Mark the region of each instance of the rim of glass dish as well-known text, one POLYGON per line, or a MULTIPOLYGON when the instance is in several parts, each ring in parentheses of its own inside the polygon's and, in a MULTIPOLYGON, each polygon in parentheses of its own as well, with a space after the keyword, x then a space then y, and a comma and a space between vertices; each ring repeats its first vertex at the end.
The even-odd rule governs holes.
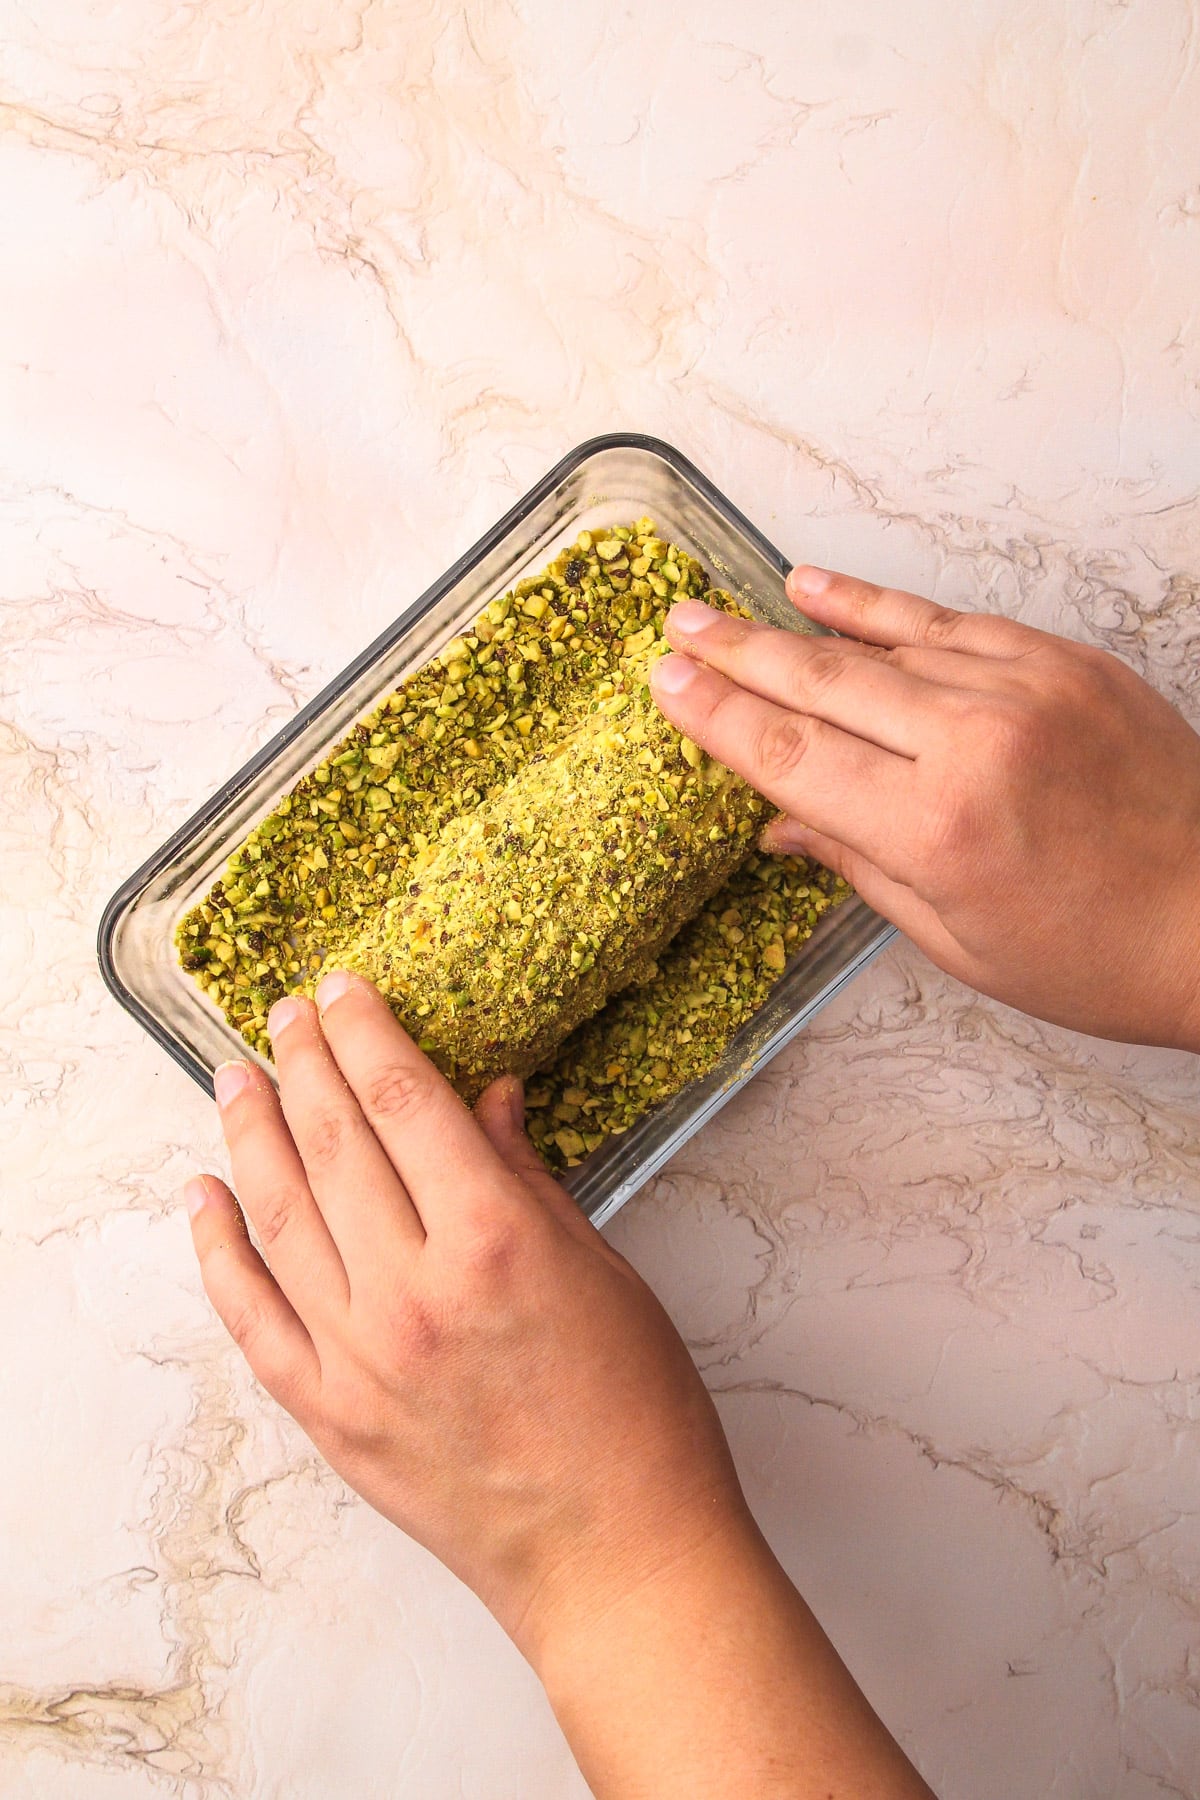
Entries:
POLYGON ((111 994, 161 1048, 211 1096, 213 1090, 211 1074, 128 989, 117 971, 112 948, 118 922, 147 886, 214 817, 291 743, 342 691, 392 647, 478 563, 498 545, 529 509, 547 497, 590 456, 611 449, 636 449, 658 458, 695 487, 705 500, 737 529, 784 578, 792 564, 749 518, 678 448, 657 436, 614 431, 581 441, 554 465, 394 620, 341 670, 188 817, 115 891, 102 912, 97 935, 97 955, 101 974, 111 994))

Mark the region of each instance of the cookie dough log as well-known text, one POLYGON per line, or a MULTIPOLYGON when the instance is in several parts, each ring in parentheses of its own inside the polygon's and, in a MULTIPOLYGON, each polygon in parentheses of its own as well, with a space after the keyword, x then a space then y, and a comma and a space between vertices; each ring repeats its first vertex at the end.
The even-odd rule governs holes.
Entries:
POLYGON ((656 955, 745 859, 772 809, 759 795, 667 725, 649 698, 646 666, 572 734, 549 747, 471 813, 452 822, 336 963, 365 974, 379 986, 403 1024, 469 1103, 501 1072, 527 1076, 546 1062, 575 1027, 599 1010, 613 993, 653 976, 656 955))

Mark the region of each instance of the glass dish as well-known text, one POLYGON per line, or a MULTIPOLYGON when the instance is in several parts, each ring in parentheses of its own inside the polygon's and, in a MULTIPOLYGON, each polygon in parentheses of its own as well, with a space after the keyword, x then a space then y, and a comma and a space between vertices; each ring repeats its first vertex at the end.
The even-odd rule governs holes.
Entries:
MULTIPOLYGON (((335 742, 476 617, 486 604, 544 565, 581 530, 648 515, 664 536, 695 554, 758 617, 788 629, 813 629, 786 600, 784 581, 789 565, 779 551, 678 451, 661 441, 631 433, 592 438, 573 450, 188 820, 111 898, 99 926, 98 955, 104 979, 116 998, 209 1093, 214 1069, 224 1060, 254 1054, 179 964, 172 941, 179 921, 203 896, 236 846, 335 742)), ((608 1218, 894 936, 893 929, 854 896, 824 919, 793 959, 761 1009, 733 1038, 717 1068, 647 1114, 624 1134, 609 1139, 567 1175, 566 1185, 596 1224, 608 1218)))

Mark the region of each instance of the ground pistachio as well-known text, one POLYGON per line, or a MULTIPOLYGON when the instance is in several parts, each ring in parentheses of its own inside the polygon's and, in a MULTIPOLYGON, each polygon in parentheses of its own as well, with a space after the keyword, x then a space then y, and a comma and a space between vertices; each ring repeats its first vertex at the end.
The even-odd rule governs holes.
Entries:
POLYGON ((283 993, 312 991, 324 966, 361 963, 365 945, 404 940, 405 967, 434 969, 453 940, 459 966, 450 991, 435 979, 389 998, 402 1021, 470 1096, 516 1044, 532 968, 543 1008, 556 985, 587 987, 601 1010, 563 1015, 576 1029, 544 1038, 526 1097, 530 1134, 552 1167, 568 1168, 716 1062, 824 914, 850 891, 835 875, 799 858, 767 859, 751 852, 766 805, 755 798, 730 806, 727 773, 664 723, 649 699, 648 666, 661 651, 664 619, 675 598, 704 594, 710 604, 740 610, 691 555, 643 520, 580 534, 547 568, 498 599, 340 740, 253 831, 176 933, 180 962, 251 1047, 269 1056, 265 1013, 283 993), (710 899, 694 890, 693 916, 663 942, 645 936, 654 892, 694 853, 719 873, 723 885, 710 899), (437 882, 457 841, 475 856, 470 909, 437 916, 417 899, 422 880, 437 882), (486 957, 500 945, 518 973, 490 989, 491 1031, 473 1029, 482 994, 464 951, 486 957), (575 807, 612 806, 614 830, 571 834, 571 800, 547 803, 556 779, 585 788, 575 807), (490 1056, 465 1069, 446 1048, 466 1020, 490 1056), (617 993, 608 977, 617 966, 633 979, 617 993), (570 746, 591 745, 592 762, 570 746))

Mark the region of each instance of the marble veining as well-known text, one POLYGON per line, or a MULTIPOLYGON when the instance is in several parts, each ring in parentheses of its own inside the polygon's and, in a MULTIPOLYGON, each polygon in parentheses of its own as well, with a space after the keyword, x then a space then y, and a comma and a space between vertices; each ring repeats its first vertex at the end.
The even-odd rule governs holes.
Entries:
MULTIPOLYGON (((544 0, 354 0, 125 0, 110 7, 0 3, 4 402, 0 409, 0 1041, 5 1129, 0 1245, 0 1790, 18 1800, 580 1797, 585 1792, 535 1681, 469 1593, 355 1499, 246 1375, 203 1302, 174 1192, 195 1165, 221 1165, 212 1109, 105 995, 92 954, 99 909, 126 872, 573 442, 610 428, 656 431, 687 451, 787 550, 1108 645, 1200 722, 1200 68, 1194 0, 992 0, 953 9, 914 0, 569 8, 544 0)), ((1174 1053, 1098 1044, 973 997, 900 942, 683 1152, 610 1229, 669 1304, 717 1397, 759 1518, 874 1700, 947 1800, 1157 1800, 1200 1792, 1200 1063, 1174 1053)))

